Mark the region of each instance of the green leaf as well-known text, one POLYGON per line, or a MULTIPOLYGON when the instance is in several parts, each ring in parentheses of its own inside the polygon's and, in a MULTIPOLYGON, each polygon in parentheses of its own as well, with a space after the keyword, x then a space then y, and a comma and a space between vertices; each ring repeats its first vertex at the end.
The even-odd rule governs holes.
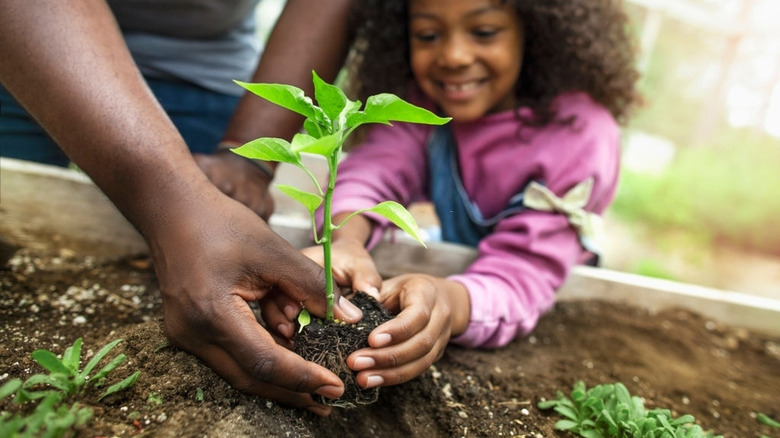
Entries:
POLYGON ((579 420, 576 410, 572 407, 568 406, 564 404, 559 404, 553 409, 562 416, 575 421, 579 420))
POLYGON ((310 98, 306 96, 303 90, 294 86, 285 84, 249 83, 238 81, 233 81, 252 93, 273 103, 312 119, 317 119, 317 112, 324 114, 321 109, 315 106, 310 98))
POLYGON ((122 339, 116 339, 103 347, 95 354, 78 376, 81 381, 85 380, 100 361, 114 348, 120 343, 122 342, 122 339))
MULTIPOLYGON (((324 81, 313 71, 313 81, 316 101, 319 106, 329 118, 332 121, 337 121, 342 111, 347 105, 348 100, 345 94, 339 87, 329 84, 324 81)), ((337 129, 341 127, 333 127, 337 129)))
POLYGON ((124 354, 119 354, 106 365, 96 373, 94 377, 90 378, 90 382, 94 382, 92 386, 98 386, 102 385, 102 380, 111 372, 115 369, 127 359, 127 356, 124 354))
POLYGON ((80 361, 82 344, 82 338, 78 338, 71 347, 66 348, 62 358, 62 363, 69 371, 68 375, 76 375, 79 370, 80 361))
POLYGON ((276 187, 281 191, 301 204, 313 215, 316 210, 322 203, 324 198, 316 194, 304 191, 292 186, 288 185, 277 184, 276 187))
POLYGON ((605 438, 605 436, 599 431, 595 429, 590 429, 588 430, 583 430, 579 432, 580 434, 583 438, 605 438))
POLYGON ((578 427, 578 423, 574 421, 566 420, 560 420, 555 423, 554 428, 557 430, 562 430, 566 431, 574 429, 578 427))
POLYGON ((692 415, 688 414, 686 414, 672 421, 671 424, 677 426, 693 423, 695 419, 692 415))
POLYGON ((306 119, 303 124, 304 129, 306 133, 315 138, 319 138, 323 136, 331 133, 332 129, 330 126, 322 126, 314 120, 310 119, 306 119))
POLYGON ((43 384, 51 386, 62 391, 67 394, 71 393, 70 383, 66 374, 58 373, 52 373, 51 375, 37 374, 30 377, 24 382, 22 387, 26 389, 43 384))
POLYGON ((330 157, 342 144, 342 132, 339 132, 318 138, 316 138, 306 134, 297 134, 293 139, 291 146, 292 150, 297 153, 302 152, 318 155, 326 157, 330 157))
POLYGON ((104 393, 98 400, 99 401, 108 396, 115 393, 129 388, 135 384, 137 380, 141 373, 140 371, 136 371, 136 372, 119 382, 108 387, 104 393))
POLYGON ((289 163, 302 166, 300 154, 292 150, 291 144, 285 140, 277 138, 263 137, 251 141, 239 147, 231 150, 237 154, 252 159, 258 159, 268 161, 289 163))
POLYGON ((388 124, 392 121, 406 122, 435 125, 441 125, 447 123, 451 118, 442 118, 427 110, 409 103, 395 95, 387 93, 383 93, 371 96, 367 99, 366 106, 362 112, 356 112, 348 116, 347 121, 347 126, 351 128, 366 123, 377 123, 388 124))
POLYGON ((147 399, 147 403, 150 404, 158 405, 158 406, 163 404, 163 400, 161 395, 159 393, 155 392, 150 392, 147 399))
POLYGON ((371 208, 362 210, 358 212, 372 212, 380 215, 386 218, 403 230, 425 247, 427 247, 420 234, 418 226, 414 218, 409 211, 405 209, 402 205, 394 201, 385 201, 371 208))
POLYGON ((52 373, 60 373, 66 375, 70 375, 70 371, 55 354, 47 350, 40 349, 34 351, 31 355, 34 360, 44 368, 52 373))
POLYGON ((767 415, 762 413, 758 413, 757 416, 757 420, 762 424, 770 426, 776 428, 780 428, 780 422, 777 421, 767 415))
POLYGON ((0 400, 8 396, 13 394, 22 387, 22 383, 21 379, 15 378, 8 381, 1 386, 0 387, 0 400))
POLYGON ((558 400, 549 400, 545 401, 542 401, 538 402, 537 407, 542 410, 545 410, 550 409, 558 405, 561 402, 558 400))
POLYGON ((300 327, 299 328, 299 333, 302 331, 305 326, 309 325, 311 321, 311 317, 309 312, 305 309, 302 309, 297 318, 300 327))

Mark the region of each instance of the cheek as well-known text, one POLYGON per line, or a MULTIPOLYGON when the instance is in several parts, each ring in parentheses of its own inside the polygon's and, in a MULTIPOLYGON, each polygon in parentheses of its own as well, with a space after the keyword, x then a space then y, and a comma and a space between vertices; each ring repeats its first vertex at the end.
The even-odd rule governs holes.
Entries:
POLYGON ((517 83, 522 65, 522 53, 520 48, 516 45, 513 44, 505 47, 498 53, 494 59, 494 65, 498 71, 502 71, 502 82, 510 82, 513 84, 517 83))
POLYGON ((431 62, 431 58, 429 52, 412 49, 410 59, 410 65, 413 73, 416 79, 420 81, 424 80, 427 75, 431 62))

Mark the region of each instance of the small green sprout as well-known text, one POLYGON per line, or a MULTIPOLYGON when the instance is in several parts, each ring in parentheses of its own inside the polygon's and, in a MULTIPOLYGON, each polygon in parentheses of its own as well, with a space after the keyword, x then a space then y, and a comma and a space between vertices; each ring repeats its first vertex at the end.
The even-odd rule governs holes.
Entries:
POLYGON ((584 382, 578 381, 574 386, 570 399, 558 390, 557 400, 543 401, 538 404, 539 409, 553 409, 564 418, 556 422, 555 429, 570 432, 586 438, 613 438, 632 437, 655 438, 723 438, 713 436, 712 432, 704 432, 700 426, 694 424, 694 416, 684 415, 676 419, 672 418, 671 411, 664 409, 646 410, 640 397, 632 396, 622 383, 598 385, 588 390, 584 382))
POLYGON ((438 125, 446 123, 451 119, 438 117, 434 113, 411 104, 392 94, 384 93, 370 96, 361 111, 362 102, 349 100, 341 89, 324 81, 313 71, 314 92, 317 105, 298 88, 291 85, 235 82, 247 90, 273 103, 300 114, 306 118, 303 126, 306 132, 295 135, 291 142, 277 138, 260 138, 253 140, 233 151, 247 158, 291 164, 303 170, 316 186, 316 193, 310 193, 288 185, 276 185, 280 190, 303 205, 311 215, 315 243, 323 245, 327 293, 326 320, 333 321, 333 285, 331 253, 331 236, 333 231, 340 228, 354 215, 371 212, 385 217, 425 246, 414 218, 403 206, 393 201, 385 201, 373 207, 355 212, 339 224, 332 224, 331 212, 333 192, 343 145, 348 136, 359 126, 370 123, 390 124, 394 121, 438 125), (328 185, 324 190, 317 179, 301 160, 302 152, 322 156, 326 159, 329 170, 328 185), (324 213, 322 236, 317 235, 315 212, 321 205, 324 213))
POLYGON ((147 403, 149 404, 158 406, 163 404, 163 400, 161 395, 159 393, 155 392, 150 392, 147 398, 147 403))
POLYGON ((775 428, 780 428, 780 422, 777 421, 767 415, 762 413, 758 413, 757 415, 757 419, 759 423, 775 428))
MULTIPOLYGON (((70 404, 66 403, 70 397, 82 395, 90 385, 96 388, 103 385, 107 376, 122 363, 126 360, 126 355, 120 354, 103 367, 93 376, 88 376, 98 364, 121 340, 113 341, 101 349, 87 364, 83 370, 79 370, 81 355, 82 339, 78 338, 63 354, 61 359, 49 350, 35 350, 31 357, 51 374, 36 374, 23 381, 17 378, 8 381, 0 387, 0 399, 13 396, 13 405, 20 405, 37 400, 37 404, 32 412, 26 415, 20 413, 0 412, 0 437, 60 437, 88 422, 94 411, 78 402, 70 404)), ((140 375, 139 371, 106 389, 97 401, 107 396, 132 386, 140 375)))

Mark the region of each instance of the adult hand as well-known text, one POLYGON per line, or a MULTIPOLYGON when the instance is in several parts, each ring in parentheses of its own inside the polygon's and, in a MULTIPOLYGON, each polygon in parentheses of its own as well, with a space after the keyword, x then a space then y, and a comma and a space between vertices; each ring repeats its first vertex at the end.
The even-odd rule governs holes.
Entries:
POLYGON ((201 169, 207 176, 222 192, 250 208, 264 220, 268 220, 273 213, 275 207, 273 198, 269 191, 271 180, 268 175, 247 159, 227 150, 223 150, 210 155, 202 154, 194 154, 194 158, 201 169))
MULTIPOLYGON (((316 393, 331 398, 340 396, 344 388, 337 376, 321 367, 306 361, 276 343, 272 336, 259 324, 247 303, 274 294, 283 294, 321 317, 325 309, 325 284, 322 270, 267 227, 265 223, 245 207, 219 193, 205 194, 206 208, 198 208, 193 211, 172 206, 170 226, 156 229, 150 241, 155 267, 163 295, 165 333, 174 344, 196 355, 237 389, 294 406, 304 407, 320 415, 327 415, 331 409, 314 402, 308 393, 316 393)), ((347 301, 337 299, 334 312, 341 320, 354 321, 360 318, 360 311, 347 301)))
POLYGON ((392 312, 400 312, 396 317, 373 330, 369 336, 369 348, 356 351, 347 358, 348 367, 358 372, 357 382, 365 388, 398 384, 410 380, 426 371, 442 355, 451 335, 464 331, 468 322, 470 311, 468 294, 464 286, 459 283, 423 274, 407 274, 387 280, 383 283, 379 300, 392 312))
MULTIPOLYGON (((332 268, 334 280, 338 286, 351 287, 353 291, 363 291, 373 296, 378 300, 380 299, 378 286, 381 286, 381 278, 377 271, 374 263, 368 252, 359 241, 348 238, 343 238, 332 243, 332 268)), ((300 308, 292 297, 277 293, 272 299, 266 299, 261 302, 263 317, 268 326, 289 340, 294 336, 295 324, 300 308)), ((324 263, 322 246, 311 246, 300 251, 322 267, 324 263)))
MULTIPOLYGON (((259 299, 270 293, 287 294, 319 316, 325 313, 325 285, 322 270, 275 234, 253 211, 221 193, 195 164, 180 135, 148 89, 131 57, 116 22, 105 0, 37 0, 2 0, 0 10, 0 81, 41 125, 79 167, 84 170, 148 242, 162 291, 166 333, 175 344, 193 353, 238 389, 290 405, 306 407, 323 416, 330 410, 313 402, 309 393, 338 398, 344 387, 335 374, 298 356, 278 345, 270 334, 257 322, 246 301, 259 299)), ((355 322, 361 313, 344 299, 333 308, 338 318, 355 322)))

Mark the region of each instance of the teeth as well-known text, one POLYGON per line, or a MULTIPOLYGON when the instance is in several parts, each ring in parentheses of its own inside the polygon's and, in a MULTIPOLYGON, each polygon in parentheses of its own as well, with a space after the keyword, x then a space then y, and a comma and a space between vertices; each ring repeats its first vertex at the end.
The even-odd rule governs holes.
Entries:
POLYGON ((447 91, 457 92, 462 91, 467 91, 475 88, 479 85, 477 81, 474 81, 461 84, 444 84, 444 89, 447 91))

